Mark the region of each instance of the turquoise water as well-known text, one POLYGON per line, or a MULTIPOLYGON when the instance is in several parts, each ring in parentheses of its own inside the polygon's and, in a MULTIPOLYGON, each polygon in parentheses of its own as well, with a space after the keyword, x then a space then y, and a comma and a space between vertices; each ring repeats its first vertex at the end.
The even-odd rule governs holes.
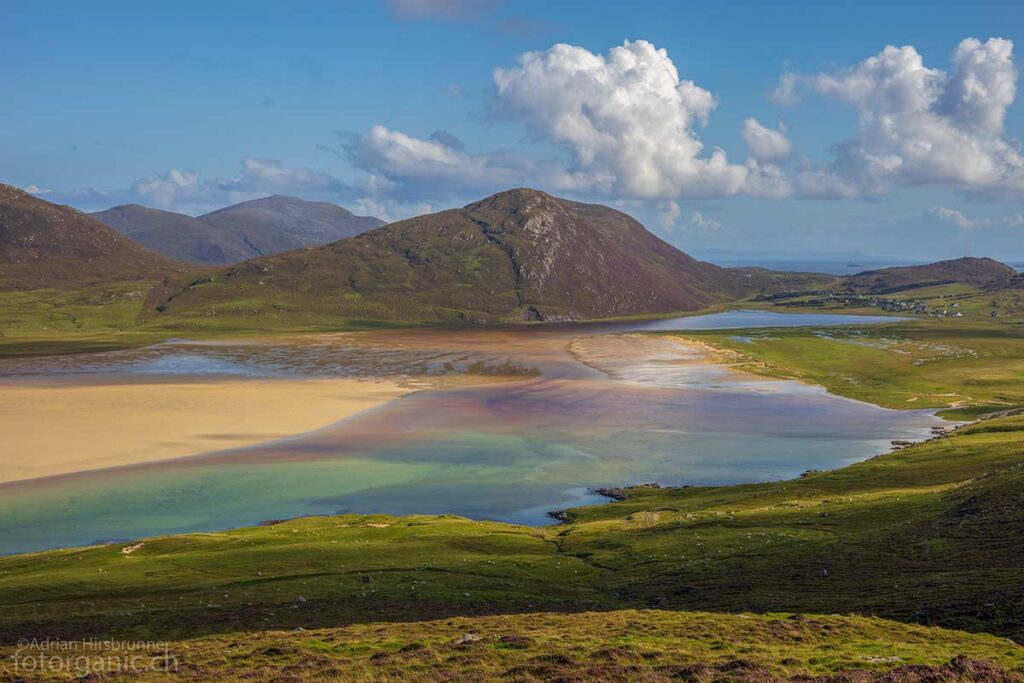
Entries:
MULTIPOLYGON (((660 337, 608 333, 650 328, 651 322, 627 325, 501 330, 390 332, 293 342, 246 344, 170 344, 129 352, 31 362, 20 367, 24 374, 110 373, 115 374, 245 374, 357 375, 443 374, 473 367, 513 365, 533 372, 521 381, 454 389, 422 391, 316 431, 259 446, 152 464, 0 485, 0 552, 6 553, 170 533, 219 529, 272 519, 338 512, 449 513, 528 524, 547 523, 547 510, 600 501, 588 488, 653 481, 665 484, 724 484, 794 477, 804 470, 838 467, 886 450, 890 440, 923 438, 940 420, 923 411, 892 411, 841 398, 799 383, 746 378, 712 365, 691 362, 690 351, 660 337)), ((719 326, 748 327, 776 324, 847 324, 864 321, 850 316, 786 315, 734 311, 715 318, 719 326)), ((659 325, 707 325, 713 315, 655 322, 659 325)), ((2 371, 18 375, 17 367, 7 363, 2 371)))

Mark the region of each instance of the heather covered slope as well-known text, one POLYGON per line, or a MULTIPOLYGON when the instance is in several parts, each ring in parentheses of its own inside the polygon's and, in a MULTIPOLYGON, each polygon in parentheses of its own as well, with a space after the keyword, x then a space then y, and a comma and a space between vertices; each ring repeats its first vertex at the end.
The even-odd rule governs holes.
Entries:
POLYGON ((648 232, 634 219, 610 208, 567 201, 532 189, 506 191, 465 207, 406 220, 326 246, 249 261, 202 279, 173 296, 162 308, 167 320, 258 320, 268 324, 291 320, 327 323, 341 319, 368 319, 431 322, 589 319, 694 310, 742 297, 760 283, 759 277, 696 261, 648 232))
POLYGON ((154 250, 177 259, 199 263, 225 265, 256 257, 324 244, 349 237, 383 225, 383 221, 373 217, 355 215, 342 207, 326 202, 312 202, 293 197, 276 195, 240 203, 195 218, 181 214, 134 205, 121 205, 92 215, 132 239, 154 250))
POLYGON ((185 266, 139 245, 92 217, 70 207, 50 203, 16 188, 0 184, 0 290, 61 289, 65 290, 100 284, 180 276, 185 270, 185 266))

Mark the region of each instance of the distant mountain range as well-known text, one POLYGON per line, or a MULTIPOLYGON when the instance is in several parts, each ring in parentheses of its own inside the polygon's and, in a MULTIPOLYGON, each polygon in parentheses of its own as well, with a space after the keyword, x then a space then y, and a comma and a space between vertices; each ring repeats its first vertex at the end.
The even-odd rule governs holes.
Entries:
POLYGON ((52 204, 14 187, 0 184, 0 290, 72 289, 99 283, 180 277, 188 271, 188 266, 145 248, 94 218, 70 207, 52 204))
POLYGON ((149 208, 133 204, 117 206, 91 215, 144 246, 176 259, 197 263, 222 265, 306 247, 321 245, 356 235, 385 224, 380 219, 356 215, 337 205, 325 202, 312 202, 292 197, 276 195, 240 203, 197 217, 149 208))
MULTIPOLYGON (((194 321, 206 326, 264 327, 335 326, 352 321, 387 321, 403 323, 478 323, 580 320, 670 314, 741 300, 756 294, 830 290, 873 295, 958 282, 988 291, 1021 289, 1022 278, 1012 268, 991 259, 966 258, 920 266, 885 268, 843 277, 752 268, 726 268, 694 259, 655 236, 628 215, 604 206, 574 202, 529 189, 509 190, 463 207, 401 221, 326 244, 250 259, 222 268, 182 263, 147 249, 89 215, 66 206, 57 206, 12 187, 0 185, 0 290, 84 290, 117 282, 144 281, 150 284, 143 317, 186 328, 194 321)), ((323 240, 341 230, 339 218, 356 218, 340 207, 271 196, 195 218, 137 207, 120 207, 103 213, 110 222, 146 222, 152 234, 174 233, 174 244, 219 249, 218 258, 235 259, 247 255, 245 249, 276 250, 291 240, 323 240), (260 241, 255 247, 240 247, 237 240, 260 241)))

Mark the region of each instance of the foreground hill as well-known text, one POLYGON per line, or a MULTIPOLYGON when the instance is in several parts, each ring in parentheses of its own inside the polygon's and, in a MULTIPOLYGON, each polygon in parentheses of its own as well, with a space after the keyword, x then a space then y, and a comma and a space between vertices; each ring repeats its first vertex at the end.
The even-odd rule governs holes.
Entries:
POLYGON ((563 200, 532 189, 506 191, 465 207, 409 219, 326 246, 248 261, 198 281, 175 295, 164 305, 165 316, 172 319, 239 318, 272 324, 278 320, 327 321, 344 318, 442 322, 588 319, 693 310, 741 297, 761 281, 755 274, 732 271, 693 259, 650 233, 632 218, 611 208, 563 200))
POLYGON ((335 204, 302 200, 294 197, 275 195, 230 206, 195 218, 181 214, 132 205, 123 205, 93 214, 98 219, 149 248, 181 260, 210 264, 229 264, 264 255, 269 255, 344 239, 383 225, 383 221, 372 217, 358 216, 335 204))
MULTIPOLYGON (((782 680, 802 683, 1020 683, 1024 680, 1024 648, 993 636, 916 626, 860 616, 773 614, 769 615, 617 609, 609 612, 531 614, 447 619, 421 622, 373 623, 309 631, 271 631, 172 642, 145 659, 130 680, 165 681, 447 681, 452 683, 476 683, 480 681, 573 681, 578 682, 665 683, 672 681, 768 683, 782 680)), ((28 663, 39 653, 23 645, 20 650, 0 645, 0 678, 5 670, 5 660, 28 663)), ((113 646, 85 651, 86 657, 116 661, 119 654, 113 646)), ((82 650, 69 655, 56 652, 46 654, 74 662, 82 650)), ((39 679, 62 679, 63 671, 39 679)), ((7 672, 14 674, 14 662, 6 664, 7 672)))
POLYGON ((68 206, 53 204, 11 186, 0 184, 0 290, 25 290, 41 288, 70 289, 98 284, 148 279, 153 280, 179 275, 185 271, 185 266, 139 245, 94 218, 68 206))

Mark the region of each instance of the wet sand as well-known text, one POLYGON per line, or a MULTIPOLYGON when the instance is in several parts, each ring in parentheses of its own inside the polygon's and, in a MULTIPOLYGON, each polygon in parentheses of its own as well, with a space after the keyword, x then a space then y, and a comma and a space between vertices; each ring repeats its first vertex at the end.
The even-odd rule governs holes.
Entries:
POLYGON ((4 446, 0 450, 0 483, 168 459, 257 444, 314 430, 388 402, 412 391, 414 387, 387 381, 362 381, 351 379, 172 379, 97 376, 39 380, 8 380, 0 383, 0 432, 4 446))

